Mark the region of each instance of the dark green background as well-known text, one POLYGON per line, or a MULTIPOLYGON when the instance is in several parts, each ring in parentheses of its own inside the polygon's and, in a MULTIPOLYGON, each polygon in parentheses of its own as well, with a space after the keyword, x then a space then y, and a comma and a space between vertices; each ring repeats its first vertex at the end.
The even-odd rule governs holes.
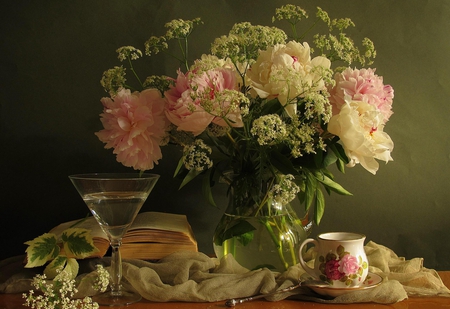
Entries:
MULTIPOLYGON (((350 17, 356 24, 355 37, 359 40, 366 36, 374 41, 378 54, 374 67, 395 90, 394 113, 385 129, 394 141, 393 162, 382 166, 375 177, 358 166, 347 170, 346 175, 336 173, 337 180, 353 193, 353 197, 332 196, 328 198, 325 215, 320 227, 315 227, 313 235, 323 231, 354 231, 366 234, 368 239, 392 248, 398 254, 407 258, 424 257, 427 268, 450 269, 450 201, 449 173, 450 147, 448 121, 449 117, 450 67, 450 2, 444 0, 376 1, 350 0, 285 1, 207 0, 197 1, 103 0, 47 1, 10 1, 2 6, 2 17, 0 21, 0 108, 1 113, 0 168, 1 177, 0 194, 0 259, 23 253, 25 249, 23 243, 47 231, 59 223, 85 216, 88 210, 66 176, 72 173, 130 171, 116 162, 110 150, 105 150, 94 134, 101 126, 98 116, 102 109, 99 99, 106 94, 98 83, 103 71, 117 64, 115 49, 126 44, 143 49, 143 43, 152 35, 163 34, 163 24, 175 18, 191 19, 199 16, 206 22, 192 36, 191 54, 194 59, 207 52, 210 42, 216 37, 225 34, 235 22, 248 21, 257 24, 270 25, 275 8, 287 3, 300 5, 314 15, 316 6, 320 6, 333 17, 350 17)), ((202 200, 199 183, 193 183, 178 192, 179 181, 171 178, 180 154, 177 147, 164 148, 164 158, 153 172, 161 174, 161 178, 143 209, 181 213, 188 216, 203 252, 212 253, 212 234, 224 208, 214 209, 202 200)), ((162 74, 174 76, 178 64, 167 56, 145 59, 139 67, 141 75, 162 74)))

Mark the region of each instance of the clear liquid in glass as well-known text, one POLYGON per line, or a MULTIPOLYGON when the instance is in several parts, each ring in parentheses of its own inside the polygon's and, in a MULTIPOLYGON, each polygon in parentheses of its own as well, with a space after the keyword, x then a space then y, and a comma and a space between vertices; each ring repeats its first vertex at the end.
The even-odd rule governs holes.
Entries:
POLYGON ((107 234, 110 239, 114 240, 121 239, 133 221, 145 200, 147 195, 146 193, 129 191, 130 192, 104 192, 87 194, 82 197, 96 219, 103 231, 107 234))

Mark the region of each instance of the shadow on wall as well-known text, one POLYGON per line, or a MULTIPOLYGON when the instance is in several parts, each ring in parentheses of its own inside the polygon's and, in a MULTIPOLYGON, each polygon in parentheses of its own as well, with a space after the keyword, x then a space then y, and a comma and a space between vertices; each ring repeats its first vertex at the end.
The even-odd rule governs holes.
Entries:
POLYGON ((437 270, 446 270, 450 269, 450 261, 449 256, 444 253, 450 252, 450 243, 445 241, 439 241, 439 239, 443 239, 443 235, 450 235, 450 227, 445 230, 437 230, 431 229, 427 231, 417 231, 413 233, 405 233, 398 236, 397 250, 396 254, 399 256, 406 256, 410 258, 419 257, 423 258, 425 266, 430 265, 437 270))

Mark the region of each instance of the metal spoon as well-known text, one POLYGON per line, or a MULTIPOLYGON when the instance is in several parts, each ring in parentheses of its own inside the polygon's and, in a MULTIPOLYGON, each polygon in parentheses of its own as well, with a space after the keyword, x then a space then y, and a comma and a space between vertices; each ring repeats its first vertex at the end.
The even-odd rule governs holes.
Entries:
POLYGON ((280 293, 291 291, 301 286, 303 282, 299 281, 299 283, 273 292, 271 293, 248 297, 236 299, 230 299, 225 302, 226 307, 233 307, 238 304, 240 304, 247 301, 251 301, 257 299, 269 296, 280 293))

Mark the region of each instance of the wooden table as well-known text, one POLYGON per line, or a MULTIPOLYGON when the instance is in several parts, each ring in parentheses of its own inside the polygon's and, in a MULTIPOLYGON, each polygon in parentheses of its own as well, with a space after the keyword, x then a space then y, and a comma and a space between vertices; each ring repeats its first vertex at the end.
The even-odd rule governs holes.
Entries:
MULTIPOLYGON (((239 309, 296 309, 303 308, 326 309, 381 309, 391 308, 398 309, 421 309, 450 308, 450 297, 431 297, 427 298, 410 298, 404 301, 393 304, 385 305, 371 303, 355 304, 322 304, 311 302, 307 302, 292 300, 285 300, 277 302, 270 302, 263 300, 256 300, 239 304, 234 308, 239 309)), ((227 308, 223 302, 209 303, 156 303, 144 300, 140 302, 126 307, 112 307, 115 308, 143 309, 216 309, 227 308)), ((29 308, 22 305, 23 300, 20 294, 0 294, 0 309, 12 309, 29 308)), ((450 287, 450 271, 443 271, 438 273, 447 287, 450 287)), ((102 309, 111 308, 101 306, 102 309)))

